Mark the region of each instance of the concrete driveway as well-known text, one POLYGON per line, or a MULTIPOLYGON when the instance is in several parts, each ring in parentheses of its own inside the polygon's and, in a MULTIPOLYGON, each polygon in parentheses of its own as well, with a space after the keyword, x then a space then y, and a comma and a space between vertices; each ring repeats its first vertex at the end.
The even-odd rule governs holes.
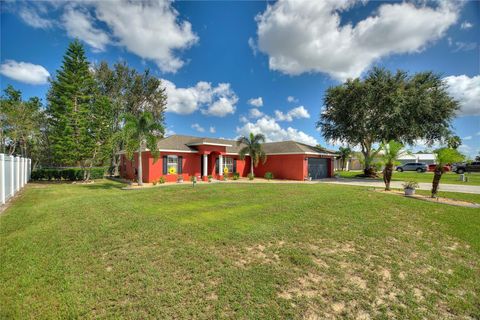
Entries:
MULTIPOLYGON (((341 178, 339 179, 325 179, 319 180, 316 182, 323 183, 343 184, 347 185, 362 186, 375 187, 382 188, 385 186, 383 181, 377 181, 361 179, 345 179, 341 178)), ((465 185, 453 184, 444 184, 440 183, 439 191, 452 192, 468 193, 475 194, 480 194, 480 186, 465 185)), ((433 184, 429 183, 419 183, 419 190, 431 190, 433 184)), ((402 188, 403 181, 391 181, 391 188, 403 189, 402 188)))

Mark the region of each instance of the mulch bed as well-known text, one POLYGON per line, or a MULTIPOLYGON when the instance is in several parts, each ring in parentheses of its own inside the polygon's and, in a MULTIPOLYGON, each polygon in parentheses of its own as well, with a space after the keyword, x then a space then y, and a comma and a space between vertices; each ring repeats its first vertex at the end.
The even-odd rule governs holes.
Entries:
POLYGON ((436 203, 445 204, 449 205, 465 207, 474 208, 480 208, 480 204, 475 203, 466 201, 442 197, 430 198, 432 197, 418 194, 406 196, 403 191, 399 191, 395 190, 388 191, 377 189, 373 191, 399 196, 402 196, 415 199, 420 200, 436 203))

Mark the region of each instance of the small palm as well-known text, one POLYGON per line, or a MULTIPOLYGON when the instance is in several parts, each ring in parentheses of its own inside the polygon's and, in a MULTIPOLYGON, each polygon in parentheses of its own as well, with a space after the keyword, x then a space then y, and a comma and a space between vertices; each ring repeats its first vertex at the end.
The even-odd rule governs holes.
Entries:
POLYGON ((244 145, 244 147, 239 151, 239 155, 242 160, 246 158, 247 153, 250 157, 251 161, 251 171, 252 177, 254 174, 253 168, 257 166, 261 159, 264 164, 267 157, 265 152, 263 150, 262 144, 266 141, 264 134, 256 134, 250 133, 249 137, 242 136, 237 139, 237 145, 244 145))

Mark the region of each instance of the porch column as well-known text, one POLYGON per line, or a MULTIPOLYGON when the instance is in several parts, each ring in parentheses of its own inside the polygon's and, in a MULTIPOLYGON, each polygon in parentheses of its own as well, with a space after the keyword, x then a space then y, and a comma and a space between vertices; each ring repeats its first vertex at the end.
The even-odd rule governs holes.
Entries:
POLYGON ((223 176, 223 156, 221 153, 219 156, 219 176, 223 176))
POLYGON ((209 155, 205 154, 203 156, 203 177, 207 177, 208 175, 208 156, 209 155))

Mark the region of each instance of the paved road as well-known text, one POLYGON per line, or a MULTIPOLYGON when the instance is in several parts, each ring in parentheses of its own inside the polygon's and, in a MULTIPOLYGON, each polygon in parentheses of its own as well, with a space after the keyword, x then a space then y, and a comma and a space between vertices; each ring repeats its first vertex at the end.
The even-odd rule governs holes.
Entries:
MULTIPOLYGON (((318 182, 323 183, 327 183, 342 184, 360 186, 380 187, 384 187, 383 181, 370 181, 362 179, 324 179, 318 182)), ((449 184, 444 184, 440 183, 439 191, 452 192, 468 193, 475 194, 480 194, 480 186, 465 185, 449 184)), ((419 183, 419 190, 431 190, 432 184, 430 183, 419 183)), ((402 189, 403 182, 399 181, 391 181, 391 188, 397 188, 402 189)))

